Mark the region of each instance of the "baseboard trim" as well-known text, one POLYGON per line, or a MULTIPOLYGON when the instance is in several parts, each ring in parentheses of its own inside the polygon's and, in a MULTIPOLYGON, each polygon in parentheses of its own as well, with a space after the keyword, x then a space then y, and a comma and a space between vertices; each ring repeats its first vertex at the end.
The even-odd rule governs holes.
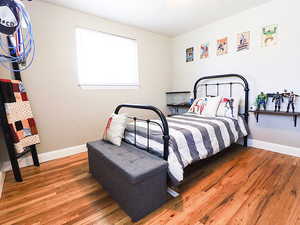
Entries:
POLYGON ((273 143, 267 142, 262 141, 253 139, 249 139, 248 145, 251 147, 253 147, 263 149, 265 150, 279 153, 293 156, 298 157, 300 157, 300 148, 296 148, 296 147, 282 145, 273 143))
MULTIPOLYGON (((287 146, 253 139, 249 139, 247 144, 251 147, 259 148, 265 150, 279 153, 293 156, 298 157, 300 157, 300 149, 295 147, 287 146)), ((62 149, 44 153, 39 154, 39 157, 40 163, 62 158, 80 153, 88 151, 85 144, 81 145, 62 149)), ((33 165, 33 162, 31 156, 29 156, 19 160, 19 164, 20 168, 21 168, 33 165)), ((2 172, 0 171, 0 191, 1 189, 1 182, 3 178, 1 180, 1 177, 4 177, 5 172, 10 171, 11 169, 11 165, 9 161, 5 161, 3 167, 2 172)))
MULTIPOLYGON (((84 145, 82 145, 66 148, 49 152, 39 154, 39 159, 40 163, 62 158, 80 153, 88 151, 87 150, 85 143, 84 145)), ((19 159, 19 164, 20 168, 22 168, 33 165, 32 157, 31 156, 27 156, 29 157, 26 157, 19 159)), ((5 161, 3 167, 3 171, 5 171, 6 172, 12 170, 11 165, 9 161, 5 161)))
POLYGON ((5 178, 5 173, 2 169, 1 171, 2 168, 0 168, 0 200, 2 196, 3 189, 5 178))

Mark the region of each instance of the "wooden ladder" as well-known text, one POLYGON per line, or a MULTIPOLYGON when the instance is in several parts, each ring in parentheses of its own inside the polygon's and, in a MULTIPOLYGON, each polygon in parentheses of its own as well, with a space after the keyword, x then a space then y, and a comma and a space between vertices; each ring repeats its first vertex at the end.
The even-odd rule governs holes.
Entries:
MULTIPOLYGON (((17 153, 15 148, 14 145, 13 138, 10 129, 6 113, 3 93, 0 90, 0 116, 1 124, 8 153, 12 168, 15 179, 18 183, 23 181, 18 161, 18 159, 28 154, 29 153, 31 153, 34 165, 38 167, 40 165, 38 156, 36 148, 36 145, 33 145, 26 148, 24 152, 20 153, 17 153)), ((15 70, 19 70, 19 65, 16 61, 12 63, 12 67, 14 70, 14 78, 17 80, 22 81, 20 72, 15 70)), ((11 46, 11 42, 8 38, 8 45, 11 46)), ((12 53, 10 54, 14 56, 12 53)))

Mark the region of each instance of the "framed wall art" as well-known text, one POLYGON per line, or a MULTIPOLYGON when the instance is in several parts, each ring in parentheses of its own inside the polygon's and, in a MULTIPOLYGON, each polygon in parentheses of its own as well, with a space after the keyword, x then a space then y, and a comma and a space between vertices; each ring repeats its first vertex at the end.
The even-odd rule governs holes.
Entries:
POLYGON ((276 45, 278 41, 278 25, 274 24, 275 25, 269 25, 262 28, 262 47, 267 47, 276 45))
POLYGON ((209 43, 204 43, 206 44, 201 44, 200 49, 200 59, 204 59, 209 57, 209 43))
POLYGON ((237 35, 237 51, 249 50, 250 46, 250 31, 246 32, 238 33, 237 35))
POLYGON ((192 47, 187 49, 186 50, 186 62, 192 62, 194 59, 194 48, 192 47))
POLYGON ((228 53, 228 37, 225 37, 225 38, 217 40, 217 55, 219 56, 224 55, 228 53))

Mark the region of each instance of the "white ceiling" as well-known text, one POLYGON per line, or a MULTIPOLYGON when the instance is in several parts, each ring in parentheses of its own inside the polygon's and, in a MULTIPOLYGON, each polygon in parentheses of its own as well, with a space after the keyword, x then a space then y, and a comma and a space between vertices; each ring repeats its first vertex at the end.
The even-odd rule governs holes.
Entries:
POLYGON ((175 36, 192 30, 196 28, 207 24, 239 12, 264 3, 271 0, 43 0, 48 2, 60 5, 96 15, 104 18, 138 27, 155 32, 171 36, 175 36))

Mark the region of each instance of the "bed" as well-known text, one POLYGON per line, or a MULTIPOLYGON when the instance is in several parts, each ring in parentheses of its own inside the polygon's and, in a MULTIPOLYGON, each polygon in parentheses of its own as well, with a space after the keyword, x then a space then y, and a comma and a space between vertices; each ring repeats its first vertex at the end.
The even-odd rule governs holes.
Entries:
POLYGON ((158 115, 159 119, 153 120, 146 120, 135 117, 128 117, 133 120, 128 125, 125 131, 123 141, 156 155, 168 161, 168 169, 169 179, 172 186, 178 186, 184 179, 184 170, 187 166, 212 156, 227 148, 242 139, 244 147, 247 147, 247 139, 249 132, 247 124, 248 122, 248 104, 249 88, 247 80, 239 74, 228 74, 224 75, 209 76, 198 79, 194 86, 194 100, 198 97, 199 90, 202 89, 207 97, 209 94, 209 88, 215 87, 215 95, 220 95, 220 86, 225 86, 229 91, 231 97, 235 86, 242 86, 244 93, 244 111, 235 119, 227 117, 209 117, 198 115, 194 113, 187 113, 166 118, 162 112, 154 106, 146 105, 137 105, 127 104, 119 105, 115 111, 117 115, 122 108, 133 108, 153 111, 158 115), (232 81, 227 79, 234 78, 242 81, 232 81), (212 80, 218 80, 218 83, 206 82, 212 80), (224 82, 219 81, 224 79, 224 82))

